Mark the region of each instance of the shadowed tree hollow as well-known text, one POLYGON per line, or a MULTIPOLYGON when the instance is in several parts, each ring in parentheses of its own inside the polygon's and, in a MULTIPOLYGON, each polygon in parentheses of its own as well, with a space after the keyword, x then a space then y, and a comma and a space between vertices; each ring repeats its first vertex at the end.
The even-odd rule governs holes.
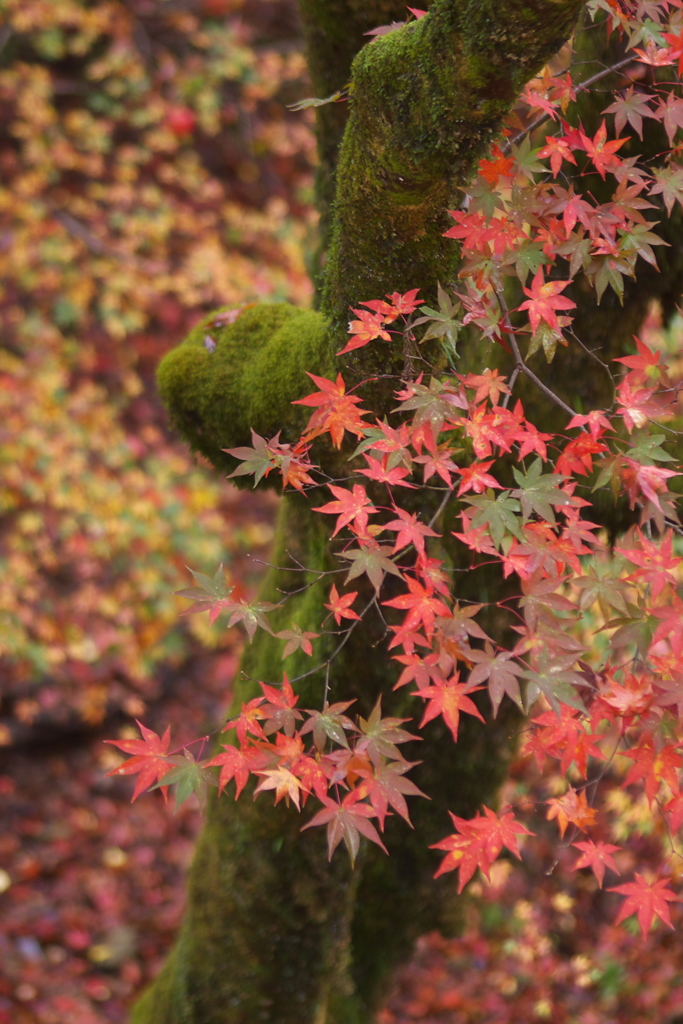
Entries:
MULTIPOLYGON (((434 0, 426 15, 368 43, 367 31, 406 17, 399 0, 299 0, 313 90, 321 98, 349 86, 349 101, 317 108, 321 245, 316 278, 318 309, 300 310, 285 304, 249 306, 228 317, 209 316, 162 364, 158 383, 173 422, 184 438, 222 470, 235 470, 235 460, 223 450, 250 444, 250 431, 294 441, 306 426, 309 410, 292 402, 311 390, 306 372, 333 379, 341 369, 348 388, 363 384, 363 402, 379 418, 388 413, 410 357, 403 350, 368 347, 335 358, 346 342, 350 306, 417 288, 424 303, 438 305, 438 286, 456 281, 460 248, 444 234, 453 224, 446 211, 462 203, 462 193, 525 85, 569 41, 585 11, 583 0, 434 0)), ((491 800, 504 777, 516 721, 510 712, 485 725, 468 717, 455 747, 442 721, 432 722, 423 734, 427 758, 416 743, 409 750, 410 761, 425 760, 410 776, 430 799, 415 801, 412 832, 398 816, 388 819, 384 838, 392 856, 363 845, 353 871, 343 855, 329 861, 322 829, 301 832, 302 818, 294 808, 260 799, 212 799, 191 872, 186 922, 164 969, 133 1011, 133 1024, 360 1024, 371 1021, 394 967, 407 956, 416 937, 431 927, 453 928, 458 913, 450 876, 432 881, 440 857, 428 847, 443 836, 448 810, 466 818, 491 800)), ((317 629, 330 584, 320 574, 336 566, 330 530, 307 496, 296 491, 282 497, 273 565, 259 599, 277 605, 282 594, 292 592, 271 614, 272 633, 259 632, 244 657, 235 694, 235 708, 259 693, 257 681, 282 678, 281 643, 273 634, 295 622, 302 631, 317 629), (293 570, 307 570, 292 584, 293 570)), ((577 331, 585 343, 560 352, 543 379, 571 406, 594 408, 610 401, 610 383, 587 350, 600 344, 603 359, 621 354, 655 294, 666 304, 678 291, 679 271, 675 251, 661 274, 650 274, 640 292, 627 288, 623 307, 608 293, 599 309, 577 291, 577 331)), ((405 690, 394 692, 396 669, 383 653, 388 624, 377 614, 369 614, 338 651, 332 636, 320 640, 326 671, 309 673, 310 663, 300 652, 286 663, 302 708, 321 707, 324 692, 334 702, 353 701, 366 718, 381 697, 383 714, 404 717, 410 702, 405 690)), ((419 488, 403 505, 439 527, 459 602, 487 602, 495 576, 468 575, 469 551, 447 544, 451 524, 433 491, 419 488)), ((527 379, 523 393, 528 416, 552 431, 568 417, 527 379)), ((327 447, 319 461, 328 478, 341 478, 349 449, 327 447)), ((481 368, 475 339, 463 338, 461 365, 481 368)), ((418 362, 438 367, 442 354, 435 340, 421 347, 418 362)), ((500 637, 511 624, 493 610, 485 621, 487 632, 500 637)), ((582 117, 597 128, 599 115, 586 99, 582 117)), ((372 602, 373 586, 358 581, 361 599, 372 602)))

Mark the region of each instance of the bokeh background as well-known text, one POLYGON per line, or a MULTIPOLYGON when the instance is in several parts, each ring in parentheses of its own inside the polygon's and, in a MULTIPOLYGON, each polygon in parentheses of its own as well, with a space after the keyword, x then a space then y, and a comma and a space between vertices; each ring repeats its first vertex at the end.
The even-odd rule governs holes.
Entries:
MULTIPOLYGON (((220 563, 240 593, 254 591, 271 538, 275 498, 238 493, 183 448, 169 432, 153 383, 156 363, 207 310, 258 300, 311 302, 306 263, 315 246, 313 114, 289 108, 310 95, 295 0, 0 0, 0 805, 0 1024, 124 1024, 130 1002, 159 968, 183 913, 183 879, 202 818, 191 800, 174 815, 157 792, 130 805, 132 780, 106 776, 121 758, 104 737, 136 737, 135 718, 160 732, 170 723, 176 745, 214 728, 227 704, 243 637, 200 616, 181 616, 186 603, 173 593, 191 582, 186 566, 212 574, 220 563)), ((683 1010, 683 952, 678 936, 660 928, 644 944, 632 929, 612 927, 613 897, 598 890, 592 875, 566 872, 577 851, 566 850, 549 876, 554 857, 549 838, 521 864, 497 863, 490 888, 474 883, 461 939, 426 936, 390 995, 379 1024, 549 1021, 565 1024, 673 1022, 683 1010)), ((614 811, 627 835, 636 836, 641 864, 659 843, 646 804, 614 786, 614 811)), ((516 798, 542 799, 531 765, 520 758, 509 785, 516 798)))

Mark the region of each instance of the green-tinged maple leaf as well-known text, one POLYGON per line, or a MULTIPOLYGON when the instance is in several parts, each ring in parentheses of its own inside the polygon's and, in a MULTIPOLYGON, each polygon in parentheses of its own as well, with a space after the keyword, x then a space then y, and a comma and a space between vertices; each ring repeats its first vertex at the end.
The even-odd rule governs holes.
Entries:
POLYGON ((184 610, 181 614, 185 615, 208 611, 211 625, 215 620, 220 612, 234 607, 234 602, 229 601, 230 594, 234 591, 234 586, 227 587, 223 566, 221 562, 213 578, 187 567, 198 584, 198 587, 185 588, 174 593, 178 596, 185 597, 197 603, 193 606, 184 610))
POLYGON ((413 326, 418 326, 429 322, 429 326, 420 341, 425 341, 436 338, 443 338, 448 345, 450 353, 457 358, 457 343, 459 331, 462 327, 462 320, 456 316, 461 310, 460 302, 455 302, 442 286, 437 284, 439 309, 435 310, 428 306, 420 306, 420 312, 424 315, 413 322, 413 326))
POLYGON ((672 162, 667 166, 653 170, 656 183, 650 190, 650 195, 661 194, 669 217, 676 202, 683 206, 683 166, 672 162))
POLYGON ((381 703, 379 699, 368 719, 359 718, 359 729, 362 737, 357 741, 356 748, 357 752, 367 752, 374 764, 378 764, 385 758, 403 760, 397 745, 421 739, 399 727, 410 719, 388 718, 381 718, 381 703))
POLYGON ((368 819, 377 816, 375 809, 358 800, 357 792, 351 791, 344 799, 343 803, 339 804, 327 797, 322 800, 325 805, 301 830, 327 823, 328 858, 330 861, 337 846, 343 840, 346 846, 353 868, 360 845, 360 835, 364 836, 388 853, 375 827, 368 819))
POLYGON ((649 230, 656 222, 634 223, 628 231, 620 232, 620 248, 625 252, 632 250, 654 267, 658 268, 657 260, 652 247, 660 245, 669 246, 668 242, 664 241, 660 236, 649 230))
POLYGON ((623 304, 624 286, 623 276, 635 276, 633 263, 622 257, 595 255, 586 269, 587 275, 595 287, 598 304, 609 285, 623 304))
POLYGON ((506 534, 512 534, 523 541, 522 520, 517 514, 521 508, 520 502, 512 497, 510 490, 504 490, 497 497, 493 490, 489 488, 481 495, 471 495, 464 499, 469 504, 478 509, 471 521, 471 528, 487 526, 495 546, 500 549, 506 534))
POLYGON ((443 635, 446 640, 453 640, 460 644, 467 641, 468 635, 484 640, 490 639, 475 617, 484 606, 480 604, 470 605, 462 605, 456 602, 448 618, 438 618, 437 623, 443 635))
POLYGON ((260 770, 255 773, 262 778, 254 792, 254 797, 265 790, 275 790, 275 805, 284 798, 288 806, 290 798, 295 805, 300 811, 300 794, 303 788, 300 780, 286 767, 282 766, 272 769, 260 770))
POLYGON ((209 786, 218 786, 218 781, 214 773, 210 769, 210 761, 196 761, 189 750, 185 750, 182 756, 172 756, 168 762, 174 766, 154 785, 152 789, 175 785, 175 811, 194 793, 198 796, 199 804, 203 807, 209 786))
POLYGON ((524 669, 522 674, 528 679, 526 698, 526 707, 527 713, 540 694, 544 695, 557 715, 561 715, 560 705, 564 704, 581 711, 585 711, 585 705, 576 692, 576 687, 585 687, 587 683, 585 677, 571 667, 577 662, 574 653, 563 658, 542 648, 535 661, 535 667, 531 669, 524 669))
POLYGON ((338 745, 348 749, 349 745, 344 731, 358 732, 353 722, 344 713, 354 701, 348 701, 325 706, 324 711, 311 710, 307 711, 309 718, 300 730, 301 736, 312 731, 315 747, 321 753, 324 749, 328 738, 338 745))
POLYGON ((365 573, 379 594, 386 572, 403 579, 401 572, 389 556, 392 552, 392 548, 388 546, 378 546, 376 547, 366 547, 345 552, 342 557, 352 562, 345 581, 346 584, 365 573))
POLYGON ((242 601, 232 607, 228 625, 231 627, 239 623, 243 625, 251 642, 258 627, 269 633, 273 633, 265 613, 274 609, 277 606, 269 602, 263 602, 255 601, 250 603, 242 601))
POLYGON ((339 102, 347 98, 352 89, 351 85, 348 85, 325 98, 305 98, 293 104, 288 105, 288 109, 294 112, 299 112, 311 108, 316 108, 333 103, 339 102))
POLYGON ((545 174, 548 170, 538 158, 538 154, 541 147, 532 148, 530 136, 527 133, 519 146, 513 144, 511 148, 511 153, 516 165, 517 169, 524 174, 534 183, 534 175, 538 173, 545 174))
POLYGON ((576 578, 571 582, 580 589, 579 606, 582 611, 588 609, 597 601, 604 619, 608 619, 612 608, 627 618, 628 612, 625 596, 629 589, 629 584, 623 579, 612 574, 608 568, 597 562, 589 566, 587 575, 576 578))
POLYGON ((613 619, 605 623, 603 630, 616 628, 610 639, 611 646, 618 649, 633 646, 642 659, 646 657, 652 643, 652 639, 656 626, 656 621, 632 604, 627 603, 628 616, 613 619))
POLYGON ((254 475, 254 488, 277 464, 276 458, 268 446, 268 442, 252 429, 251 434, 253 447, 243 447, 231 449, 222 449, 228 454, 239 460, 241 464, 227 477, 229 479, 244 475, 254 475))
POLYGON ((593 242, 590 236, 583 236, 574 231, 570 235, 568 240, 556 249, 558 254, 567 257, 570 263, 569 272, 572 279, 582 270, 587 270, 592 261, 593 242))
POLYGON ((650 435, 648 432, 633 439, 635 444, 628 450, 628 457, 634 461, 646 465, 658 461, 666 461, 664 462, 676 461, 676 457, 667 452, 661 447, 661 443, 666 440, 665 435, 661 434, 650 435))
POLYGON ((531 577, 522 581, 523 596, 519 602, 520 607, 525 608, 525 618, 530 629, 536 631, 539 625, 539 620, 548 620, 552 625, 560 623, 566 628, 572 621, 568 618, 560 620, 556 613, 567 613, 571 615, 576 615, 577 609, 572 601, 560 594, 555 593, 559 586, 565 582, 566 577, 558 575, 547 577, 538 572, 531 577))
POLYGON ((312 656, 313 652, 311 641, 319 637, 320 634, 308 631, 302 631, 298 625, 294 624, 288 629, 280 631, 274 634, 276 638, 286 640, 286 643, 282 653, 283 660, 296 651, 301 650, 307 655, 312 656))
POLYGON ((538 351, 543 350, 548 364, 553 361, 556 351, 558 343, 566 347, 568 343, 559 330, 548 325, 545 321, 541 321, 531 337, 525 359, 526 362, 538 351))
POLYGON ((543 462, 538 456, 525 473, 513 467, 513 473, 519 488, 510 492, 512 497, 519 499, 524 517, 528 519, 533 511, 546 521, 554 525, 556 521, 553 508, 571 506, 575 504, 575 500, 558 486, 568 478, 560 474, 543 474, 543 462))
POLYGON ((515 251, 514 255, 515 263, 514 261, 515 272, 522 284, 525 285, 530 271, 535 275, 539 269, 546 261, 547 257, 543 250, 543 246, 539 243, 529 242, 531 243, 525 244, 515 251))
POLYGON ((467 656, 475 666, 468 677, 468 686, 475 686, 488 680, 488 690, 493 710, 494 717, 496 717, 501 701, 506 694, 524 712, 518 677, 524 675, 524 668, 513 660, 514 652, 502 651, 495 653, 492 644, 487 641, 483 649, 471 650, 467 656))
POLYGON ((416 381, 410 382, 405 391, 400 393, 402 399, 401 404, 394 412, 415 411, 414 425, 430 424, 434 438, 442 431, 445 422, 456 417, 455 409, 467 410, 468 406, 466 398, 453 389, 451 384, 432 377, 427 387, 416 381))
POLYGON ((363 780, 358 787, 360 792, 368 797, 377 815, 382 832, 389 805, 393 808, 411 825, 405 796, 420 796, 429 799, 410 779, 404 778, 405 773, 419 762, 395 761, 375 764, 373 773, 363 770, 359 773, 363 780))

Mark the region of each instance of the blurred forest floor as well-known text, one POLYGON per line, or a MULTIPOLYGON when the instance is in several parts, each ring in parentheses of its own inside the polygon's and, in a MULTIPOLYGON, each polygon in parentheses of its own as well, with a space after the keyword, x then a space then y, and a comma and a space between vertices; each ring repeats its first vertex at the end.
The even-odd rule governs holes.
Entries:
MULTIPOLYGON (((174 815, 158 793, 131 803, 132 780, 105 774, 121 760, 102 739, 137 735, 136 717, 159 733, 170 724, 176 746, 212 730, 225 714, 242 638, 238 629, 210 628, 205 616, 179 617, 186 603, 172 594, 192 582, 185 567, 213 574, 220 562, 243 595, 254 591, 261 568, 272 533, 275 498, 238 492, 192 459, 170 434, 153 385, 157 361, 209 309, 259 300, 310 302, 311 290, 304 259, 314 239, 312 114, 288 109, 308 93, 295 0, 5 0, 0 35, 0 775, 0 1024, 125 1024, 128 1005, 162 963, 181 920, 185 874, 202 819, 191 799, 174 815)), ((474 882, 462 939, 424 938, 389 998, 379 1024, 554 1021, 560 1024, 642 1024, 683 1014, 683 948, 676 935, 660 928, 646 942, 612 925, 613 901, 587 873, 562 874, 570 848, 549 877, 553 854, 539 845, 533 863, 496 865, 491 888, 474 882)), ((615 814, 642 837, 642 854, 662 837, 649 836, 647 807, 624 796, 615 814)), ((530 766, 521 759, 509 784, 517 796, 541 801, 530 766)))

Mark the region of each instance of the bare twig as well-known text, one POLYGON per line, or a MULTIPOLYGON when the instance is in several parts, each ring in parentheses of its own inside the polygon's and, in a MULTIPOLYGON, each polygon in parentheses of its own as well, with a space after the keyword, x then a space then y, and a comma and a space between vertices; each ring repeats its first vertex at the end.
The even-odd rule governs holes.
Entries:
POLYGON ((524 373, 548 398, 565 411, 573 418, 576 412, 553 392, 525 363, 522 356, 510 321, 508 308, 501 288, 494 284, 494 289, 503 317, 503 322, 506 336, 512 350, 516 362, 515 369, 519 372, 524 373))
MULTIPOLYGON (((599 72, 587 79, 578 86, 576 90, 577 94, 586 91, 597 82, 613 73, 615 73, 630 64, 635 62, 634 56, 630 56, 599 72)), ((528 126, 507 142, 502 148, 503 153, 509 153, 512 146, 516 144, 551 118, 551 114, 544 113, 528 126)))

